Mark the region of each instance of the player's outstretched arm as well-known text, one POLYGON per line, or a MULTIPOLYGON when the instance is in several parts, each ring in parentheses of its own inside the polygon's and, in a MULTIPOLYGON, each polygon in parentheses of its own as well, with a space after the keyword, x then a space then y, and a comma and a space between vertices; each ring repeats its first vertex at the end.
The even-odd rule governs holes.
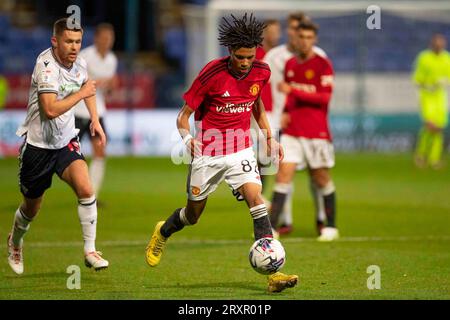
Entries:
POLYGON ((95 81, 89 80, 84 84, 78 92, 74 93, 63 99, 57 100, 57 93, 43 93, 39 94, 39 101, 43 111, 45 115, 48 119, 53 119, 63 114, 69 110, 74 106, 81 100, 88 97, 95 95, 95 81))

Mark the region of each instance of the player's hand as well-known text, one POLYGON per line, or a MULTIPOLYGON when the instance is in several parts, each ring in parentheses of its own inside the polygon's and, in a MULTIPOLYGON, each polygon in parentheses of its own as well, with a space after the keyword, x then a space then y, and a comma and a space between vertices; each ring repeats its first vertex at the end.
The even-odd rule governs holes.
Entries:
POLYGON ((289 113, 285 112, 283 112, 281 116, 280 125, 281 129, 286 129, 290 123, 291 122, 291 118, 289 113))
POLYGON ((427 121, 425 123, 426 128, 430 131, 434 133, 438 133, 442 131, 443 129, 437 126, 434 123, 427 121))
POLYGON ((289 94, 291 92, 292 88, 289 84, 283 81, 283 82, 278 83, 277 87, 278 91, 279 91, 285 94, 289 94))
POLYGON ((84 83, 79 92, 81 93, 82 99, 84 99, 95 95, 96 93, 96 81, 90 80, 89 80, 85 83, 84 83))
POLYGON ((98 120, 93 120, 95 121, 91 121, 90 128, 90 132, 92 137, 98 136, 100 145, 105 146, 106 144, 106 137, 102 127, 98 120))
POLYGON ((284 151, 281 145, 272 137, 267 139, 267 155, 271 158, 273 162, 277 163, 282 161, 284 157, 284 151))
POLYGON ((201 157, 203 144, 199 141, 192 137, 185 142, 188 151, 191 155, 193 158, 199 156, 201 157))

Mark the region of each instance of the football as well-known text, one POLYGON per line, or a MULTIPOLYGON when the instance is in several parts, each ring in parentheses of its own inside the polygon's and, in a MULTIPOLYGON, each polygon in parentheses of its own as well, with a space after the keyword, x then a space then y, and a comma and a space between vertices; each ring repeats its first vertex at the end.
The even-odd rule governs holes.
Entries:
POLYGON ((278 240, 271 238, 262 238, 255 241, 251 247, 249 254, 249 259, 250 263, 254 270, 260 273, 265 275, 272 274, 280 270, 283 266, 285 262, 285 251, 282 245, 278 240))

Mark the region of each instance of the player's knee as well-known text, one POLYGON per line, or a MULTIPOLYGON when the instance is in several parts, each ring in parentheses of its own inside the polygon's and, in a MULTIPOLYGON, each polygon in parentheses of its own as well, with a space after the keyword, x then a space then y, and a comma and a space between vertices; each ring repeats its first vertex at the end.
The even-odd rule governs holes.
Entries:
POLYGON ((332 180, 330 180, 323 186, 319 187, 319 190, 321 194, 325 196, 331 194, 335 192, 335 186, 332 180))
POLYGON ((28 217, 30 218, 34 218, 38 213, 40 209, 41 205, 41 202, 34 202, 32 203, 24 202, 21 207, 22 212, 28 217))
POLYGON ((328 172, 324 171, 326 172, 315 172, 312 177, 314 184, 319 188, 323 188, 327 186, 331 181, 331 177, 329 176, 328 172))
POLYGON ((78 187, 76 191, 77 195, 79 199, 92 198, 90 197, 94 196, 94 192, 92 186, 90 185, 83 185, 85 186, 78 187))
POLYGON ((186 212, 185 210, 187 220, 188 220, 190 225, 195 225, 198 221, 202 213, 203 209, 204 208, 192 208, 186 207, 186 212))
POLYGON ((197 224, 197 223, 199 219, 199 215, 187 215, 187 217, 186 217, 190 224, 190 225, 194 225, 197 224))
POLYGON ((264 201, 260 193, 259 194, 253 195, 249 197, 246 199, 249 207, 250 208, 264 204, 264 201))

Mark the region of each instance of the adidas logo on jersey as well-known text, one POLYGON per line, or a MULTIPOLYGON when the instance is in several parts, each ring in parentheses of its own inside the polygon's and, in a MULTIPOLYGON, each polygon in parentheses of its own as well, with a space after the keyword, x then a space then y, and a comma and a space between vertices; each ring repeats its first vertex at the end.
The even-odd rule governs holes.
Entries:
POLYGON ((221 96, 224 97, 230 97, 230 95, 228 91, 227 91, 221 96))

